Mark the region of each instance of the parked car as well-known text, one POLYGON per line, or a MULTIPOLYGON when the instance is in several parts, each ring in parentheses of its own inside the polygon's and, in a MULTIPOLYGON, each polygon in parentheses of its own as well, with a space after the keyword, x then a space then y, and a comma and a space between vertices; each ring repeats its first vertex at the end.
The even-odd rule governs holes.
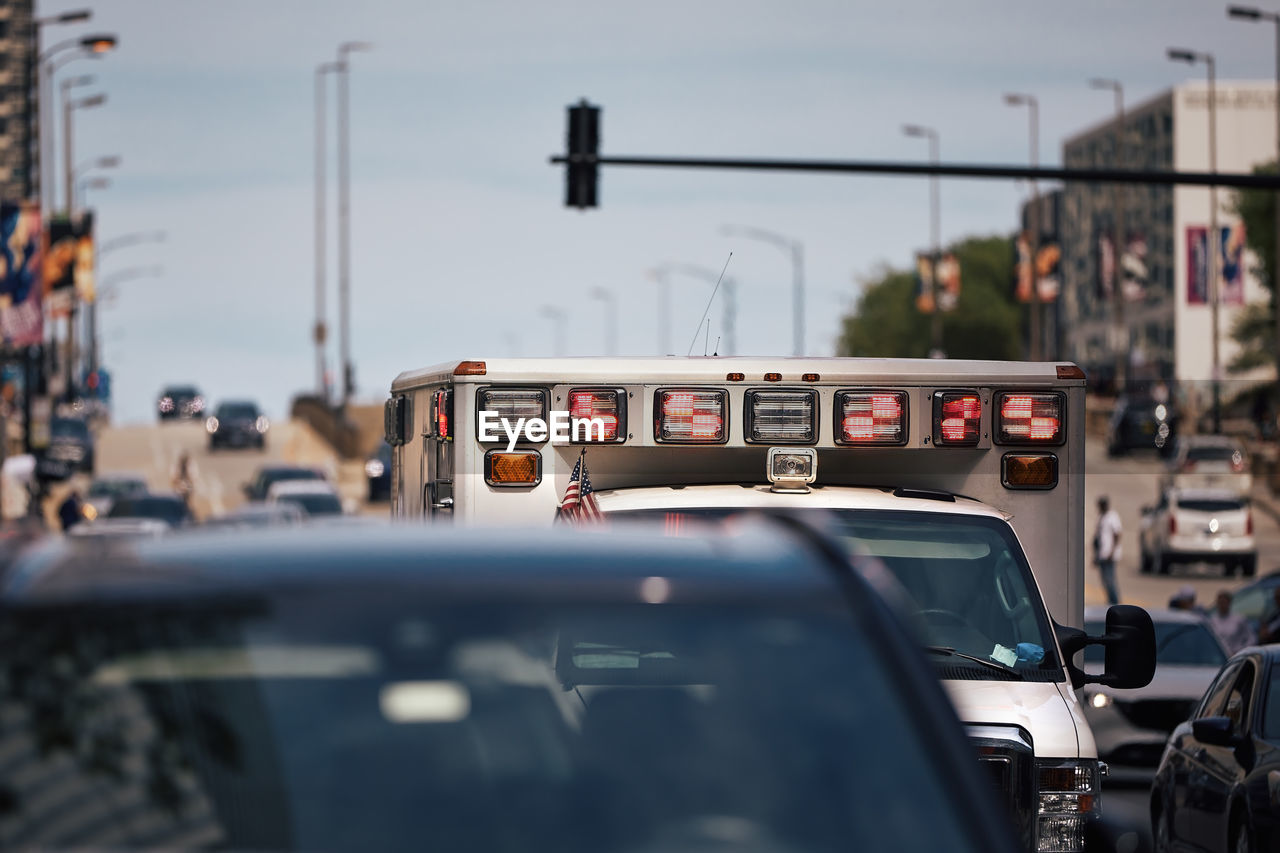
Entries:
POLYGON ((259 467, 252 480, 244 485, 244 494, 249 501, 262 501, 266 499, 267 493, 272 484, 280 481, 294 479, 325 480, 324 474, 316 468, 289 464, 272 464, 259 467))
POLYGON ((673 539, 657 528, 481 530, 409 525, 167 536, 90 561, 63 542, 32 552, 0 592, 0 674, 0 705, 6 709, 0 748, 22 759, 22 772, 6 775, 4 829, 16 839, 41 838, 39 849, 167 849, 203 844, 223 849, 683 851, 963 851, 1013 853, 1012 832, 929 664, 872 586, 833 546, 780 524, 764 522, 673 539), (46 807, 53 779, 63 806, 46 807))
POLYGON ((205 398, 195 386, 189 385, 173 385, 163 389, 158 397, 157 404, 158 415, 160 420, 180 419, 194 419, 202 416, 204 412, 206 403, 205 398))
POLYGON ((44 455, 51 461, 61 464, 70 472, 81 472, 92 473, 95 468, 94 438, 87 422, 78 418, 54 417, 50 425, 50 443, 44 455))
POLYGON ((194 520, 187 503, 178 495, 163 493, 149 493, 141 495, 133 495, 121 497, 114 501, 106 517, 110 519, 154 519, 165 523, 174 528, 191 524, 194 520))
MULTIPOLYGON (((1150 781, 1171 731, 1191 714, 1228 657, 1204 615, 1188 611, 1148 609, 1155 628, 1157 665, 1153 679, 1145 688, 1120 690, 1100 685, 1089 685, 1080 691, 1084 712, 1098 748, 1099 757, 1108 763, 1112 781, 1150 781)), ((1093 645, 1082 651, 1084 670, 1093 675, 1104 671, 1105 646, 1093 645)), ((1106 607, 1090 606, 1085 611, 1085 632, 1094 635, 1105 634, 1106 607)))
POLYGON ((1280 586, 1280 571, 1272 571, 1253 583, 1235 590, 1232 597, 1231 610, 1244 616, 1251 621, 1255 628, 1266 623, 1275 612, 1276 606, 1274 595, 1275 588, 1280 586))
POLYGON ((269 421, 253 401, 223 401, 211 416, 207 418, 205 424, 209 437, 209 448, 211 452, 220 448, 233 447, 253 447, 260 450, 265 448, 266 435, 269 428, 269 421))
POLYGON ((119 497, 145 494, 148 490, 147 480, 141 474, 120 472, 100 474, 89 484, 86 501, 88 505, 93 507, 93 516, 105 516, 110 509, 113 502, 119 497))
POLYGON ((1238 851, 1280 851, 1280 645, 1245 648, 1232 657, 1206 691, 1192 718, 1178 726, 1169 738, 1151 792, 1152 833, 1157 850, 1238 851))
POLYGON ((1118 397, 1108 426, 1107 441, 1107 451, 1110 456, 1119 456, 1136 449, 1155 449, 1162 457, 1171 454, 1177 433, 1178 419, 1175 408, 1171 403, 1159 401, 1149 396, 1138 395, 1118 397))
POLYGON ((1249 493, 1252 483, 1249 455, 1243 443, 1235 438, 1217 435, 1195 435, 1180 439, 1169 461, 1168 469, 1162 479, 1164 488, 1224 488, 1245 496, 1249 493))
POLYGON ((390 500, 392 448, 384 439, 366 462, 365 468, 368 484, 368 501, 373 502, 390 500))
POLYGON ((275 482, 268 490, 266 500, 270 504, 286 503, 295 505, 302 509, 307 517, 342 515, 344 510, 341 500, 333 488, 327 481, 306 479, 293 479, 275 482))
POLYGON ((1141 572, 1167 574, 1175 563, 1207 562, 1220 564, 1226 577, 1239 571, 1248 578, 1256 573, 1257 553, 1250 502, 1248 498, 1226 489, 1172 489, 1162 492, 1161 502, 1153 507, 1143 507, 1140 531, 1141 572))

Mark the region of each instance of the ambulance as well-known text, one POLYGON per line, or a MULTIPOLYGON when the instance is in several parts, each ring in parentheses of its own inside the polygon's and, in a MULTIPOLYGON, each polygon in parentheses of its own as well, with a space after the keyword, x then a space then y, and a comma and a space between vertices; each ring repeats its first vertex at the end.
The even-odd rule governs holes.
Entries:
POLYGON ((1130 689, 1148 684, 1154 669, 1154 638, 1149 616, 1139 608, 1119 604, 1109 611, 1104 636, 1084 635, 1084 373, 1074 364, 912 359, 667 357, 461 360, 403 373, 394 380, 385 411, 386 436, 392 447, 392 514, 397 517, 551 524, 572 481, 574 494, 589 494, 605 520, 655 517, 669 528, 754 510, 812 511, 851 553, 878 561, 895 575, 918 619, 918 630, 940 676, 1028 851, 1082 851, 1089 822, 1101 813, 1100 780, 1106 771, 1074 690, 1091 681, 1130 689), (1106 646, 1106 674, 1089 677, 1073 663, 1076 653, 1090 642, 1106 646))

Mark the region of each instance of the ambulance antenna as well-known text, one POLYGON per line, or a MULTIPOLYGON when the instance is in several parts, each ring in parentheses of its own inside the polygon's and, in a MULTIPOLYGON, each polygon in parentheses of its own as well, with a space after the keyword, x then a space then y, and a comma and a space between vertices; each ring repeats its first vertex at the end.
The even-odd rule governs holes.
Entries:
MULTIPOLYGON (((696 327, 687 355, 691 355, 693 347, 696 343, 697 332, 702 330, 703 321, 708 319, 708 315, 715 297, 718 292, 720 285, 729 262, 732 258, 733 253, 730 251, 723 266, 705 310, 696 327)), ((709 335, 709 326, 708 328, 708 337, 709 335)))
POLYGON ((720 337, 718 334, 717 339, 717 345, 715 349, 712 353, 713 356, 718 356, 718 350, 720 342, 720 337))

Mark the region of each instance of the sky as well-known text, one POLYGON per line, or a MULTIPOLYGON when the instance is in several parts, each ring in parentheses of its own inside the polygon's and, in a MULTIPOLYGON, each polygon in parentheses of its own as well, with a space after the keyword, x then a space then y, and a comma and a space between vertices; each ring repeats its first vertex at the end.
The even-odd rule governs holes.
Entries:
MULTIPOLYGON (((1039 101, 1040 161, 1058 165, 1063 140, 1112 116, 1113 95, 1086 85, 1092 76, 1119 79, 1132 106, 1203 72, 1164 58, 1171 45, 1215 53, 1219 80, 1274 79, 1276 42, 1269 26, 1227 20, 1224 4, 1204 0, 855 2, 851 0, 447 3, 406 0, 108 0, 83 24, 45 28, 45 44, 101 31, 117 35, 119 48, 104 59, 68 63, 58 77, 91 73, 107 104, 74 112, 75 162, 118 154, 109 189, 88 190, 101 244, 128 234, 164 230, 166 240, 116 250, 101 257, 99 282, 119 281, 100 311, 103 363, 113 374, 113 415, 119 423, 150 419, 161 386, 194 382, 213 400, 250 397, 279 418, 295 394, 315 390, 315 71, 345 41, 368 41, 371 50, 350 55, 350 336, 359 401, 380 402, 400 371, 464 358, 660 353, 662 318, 654 269, 673 263, 722 270, 736 282, 736 355, 791 355, 793 347, 791 256, 768 242, 724 233, 731 224, 769 230, 803 245, 805 355, 832 355, 842 316, 854 307, 863 282, 885 266, 904 267, 929 243, 928 179, 602 167, 598 210, 564 208, 564 174, 547 159, 565 148, 565 107, 583 98, 602 107, 602 155, 925 160, 927 142, 901 134, 904 122, 936 128, 944 161, 1021 165, 1030 155, 1028 110, 1004 104, 1005 92, 1033 93, 1039 101), (616 340, 607 321, 609 298, 617 308, 616 340), (160 274, 129 277, 140 266, 160 274)), ((954 179, 941 185, 942 241, 1013 231, 1026 183, 954 179)), ((673 273, 669 348, 701 354, 723 336, 723 291, 715 295, 709 330, 699 323, 714 285, 695 276, 673 273)), ((333 78, 328 87, 327 290, 330 366, 337 375, 337 220, 333 78)), ((85 2, 36 1, 41 16, 83 7, 85 2)))

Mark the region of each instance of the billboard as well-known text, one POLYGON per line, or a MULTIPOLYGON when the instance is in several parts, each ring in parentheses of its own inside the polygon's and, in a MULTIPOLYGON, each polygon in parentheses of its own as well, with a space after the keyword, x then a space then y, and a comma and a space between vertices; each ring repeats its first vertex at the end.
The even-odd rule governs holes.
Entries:
MULTIPOLYGON (((1217 244, 1219 271, 1219 305, 1244 305, 1245 239, 1245 230, 1242 222, 1220 227, 1217 244)), ((1208 228, 1204 226, 1187 226, 1186 231, 1187 265, 1187 303, 1193 305, 1204 305, 1210 302, 1208 228)))
POLYGON ((916 308, 920 313, 931 314, 935 311, 933 267, 930 256, 925 253, 918 253, 916 257, 916 308))
MULTIPOLYGON (((1042 303, 1055 302, 1058 298, 1060 290, 1059 269, 1061 254, 1060 246, 1051 242, 1038 246, 1035 253, 1034 274, 1035 288, 1038 301, 1042 303)), ((1031 249, 1027 233, 1023 232, 1016 236, 1014 242, 1015 298, 1018 302, 1027 303, 1032 301, 1033 265, 1031 258, 1031 249)))
POLYGON ((33 206, 0 201, 0 338, 6 346, 22 347, 41 343, 43 336, 42 290, 40 277, 42 236, 39 209, 33 206))
POLYGON ((72 296, 82 302, 92 302, 95 298, 94 275, 93 215, 90 210, 73 217, 58 217, 49 223, 47 248, 44 265, 44 287, 47 294, 55 297, 54 305, 62 305, 70 302, 72 296))

